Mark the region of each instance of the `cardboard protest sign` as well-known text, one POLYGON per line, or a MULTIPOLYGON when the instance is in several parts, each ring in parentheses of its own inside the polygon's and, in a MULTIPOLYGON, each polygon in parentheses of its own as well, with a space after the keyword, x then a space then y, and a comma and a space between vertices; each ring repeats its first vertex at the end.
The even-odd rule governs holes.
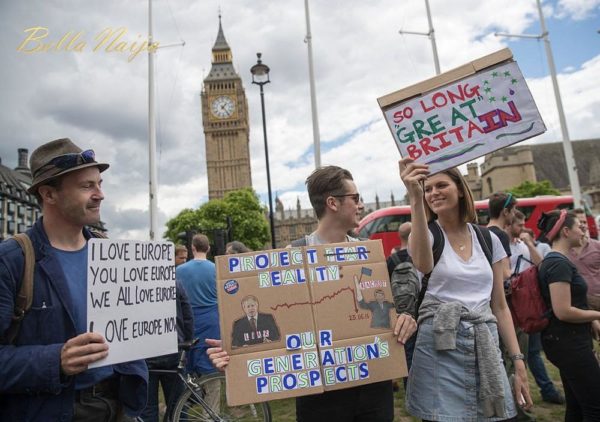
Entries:
POLYGON ((402 157, 411 157, 417 162, 429 165, 432 174, 467 162, 496 150, 543 133, 546 129, 522 74, 509 49, 505 49, 428 80, 380 98, 378 101, 402 157))
POLYGON ((231 406, 317 393, 406 376, 407 372, 403 347, 398 343, 392 332, 396 320, 388 274, 380 240, 291 248, 217 257, 217 284, 221 333, 224 347, 231 355, 227 371, 227 401, 231 406))
POLYGON ((174 244, 169 242, 126 241, 93 238, 88 241, 87 308, 87 327, 90 332, 97 332, 104 336, 109 346, 109 355, 104 359, 89 366, 95 367, 168 354, 177 352, 175 269, 174 262, 174 244))

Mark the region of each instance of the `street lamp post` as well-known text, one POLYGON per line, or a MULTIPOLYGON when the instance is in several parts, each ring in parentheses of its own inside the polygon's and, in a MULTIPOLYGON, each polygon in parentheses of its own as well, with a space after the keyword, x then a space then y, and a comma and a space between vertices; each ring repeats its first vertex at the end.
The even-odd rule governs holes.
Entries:
POLYGON ((261 62, 261 53, 257 53, 257 63, 250 70, 252 74, 252 83, 259 85, 260 89, 261 105, 262 114, 263 132, 265 153, 267 180, 269 208, 269 217, 271 236, 272 249, 276 249, 275 238, 275 232, 273 208, 269 158, 266 125, 264 95, 263 86, 268 83, 270 83, 269 74, 270 68, 261 62))

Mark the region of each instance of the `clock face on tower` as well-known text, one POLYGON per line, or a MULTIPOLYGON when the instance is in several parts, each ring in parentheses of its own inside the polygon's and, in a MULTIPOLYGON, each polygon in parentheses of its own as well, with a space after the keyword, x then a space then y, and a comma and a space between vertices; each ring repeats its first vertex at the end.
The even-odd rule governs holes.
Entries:
POLYGON ((223 119, 229 118, 233 115, 235 108, 235 104, 232 98, 228 96, 220 96, 212 101, 211 106, 211 112, 216 118, 223 119))

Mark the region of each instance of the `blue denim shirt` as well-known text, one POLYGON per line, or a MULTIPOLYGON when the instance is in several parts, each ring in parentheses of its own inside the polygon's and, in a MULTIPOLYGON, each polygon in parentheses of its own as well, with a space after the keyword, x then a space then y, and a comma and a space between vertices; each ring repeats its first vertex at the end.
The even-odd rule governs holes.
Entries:
MULTIPOLYGON (((10 324, 16 295, 20 289, 24 258, 22 250, 15 240, 10 240, 0 243, 0 420, 23 421, 51 420, 60 421, 71 421, 75 394, 73 377, 60 377, 60 354, 63 344, 69 339, 76 336, 76 330, 71 311, 73 305, 62 268, 50 252, 50 245, 40 218, 27 233, 32 241, 36 258, 32 307, 22 321, 18 335, 12 345, 7 345, 3 337, 10 324)), ((114 365, 114 371, 121 375, 119 397, 127 413, 133 416, 141 413, 146 403, 148 374, 145 362, 141 360, 114 365)), ((90 232, 84 229, 86 240, 91 237, 90 232)))

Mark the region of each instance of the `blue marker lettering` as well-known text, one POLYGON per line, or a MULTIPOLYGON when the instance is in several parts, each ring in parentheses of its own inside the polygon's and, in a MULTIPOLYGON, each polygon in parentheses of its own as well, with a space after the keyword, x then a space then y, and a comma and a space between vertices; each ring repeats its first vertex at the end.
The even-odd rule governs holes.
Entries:
POLYGON ((267 391, 263 391, 263 390, 267 385, 268 382, 266 377, 261 376, 256 378, 256 383, 257 393, 259 394, 268 393, 268 389, 265 390, 267 391))
POLYGON ((343 382, 347 381, 346 373, 346 369, 344 366, 340 366, 338 367, 337 367, 335 372, 336 376, 336 378, 339 382, 343 382), (341 374, 343 371, 343 375, 341 374))
POLYGON ((295 374, 286 374, 283 378, 283 382, 284 388, 288 390, 295 389, 296 387, 297 382, 295 374))
POLYGON ((237 257, 236 257, 229 258, 229 262, 228 260, 229 266, 229 272, 238 272, 239 270, 239 260, 237 257))
POLYGON ((320 332, 319 330, 320 341, 320 345, 321 347, 332 346, 332 334, 331 330, 321 330, 320 332))
POLYGON ((256 267, 259 269, 264 269, 268 267, 269 265, 269 260, 267 255, 265 254, 260 254, 262 255, 257 255, 255 258, 256 267))
POLYGON ((359 364, 360 375, 360 379, 368 378, 369 376, 368 364, 365 362, 363 362, 359 364))
POLYGON ((273 358, 265 358, 263 361, 264 373, 266 374, 270 374, 274 373, 274 371, 273 358))

